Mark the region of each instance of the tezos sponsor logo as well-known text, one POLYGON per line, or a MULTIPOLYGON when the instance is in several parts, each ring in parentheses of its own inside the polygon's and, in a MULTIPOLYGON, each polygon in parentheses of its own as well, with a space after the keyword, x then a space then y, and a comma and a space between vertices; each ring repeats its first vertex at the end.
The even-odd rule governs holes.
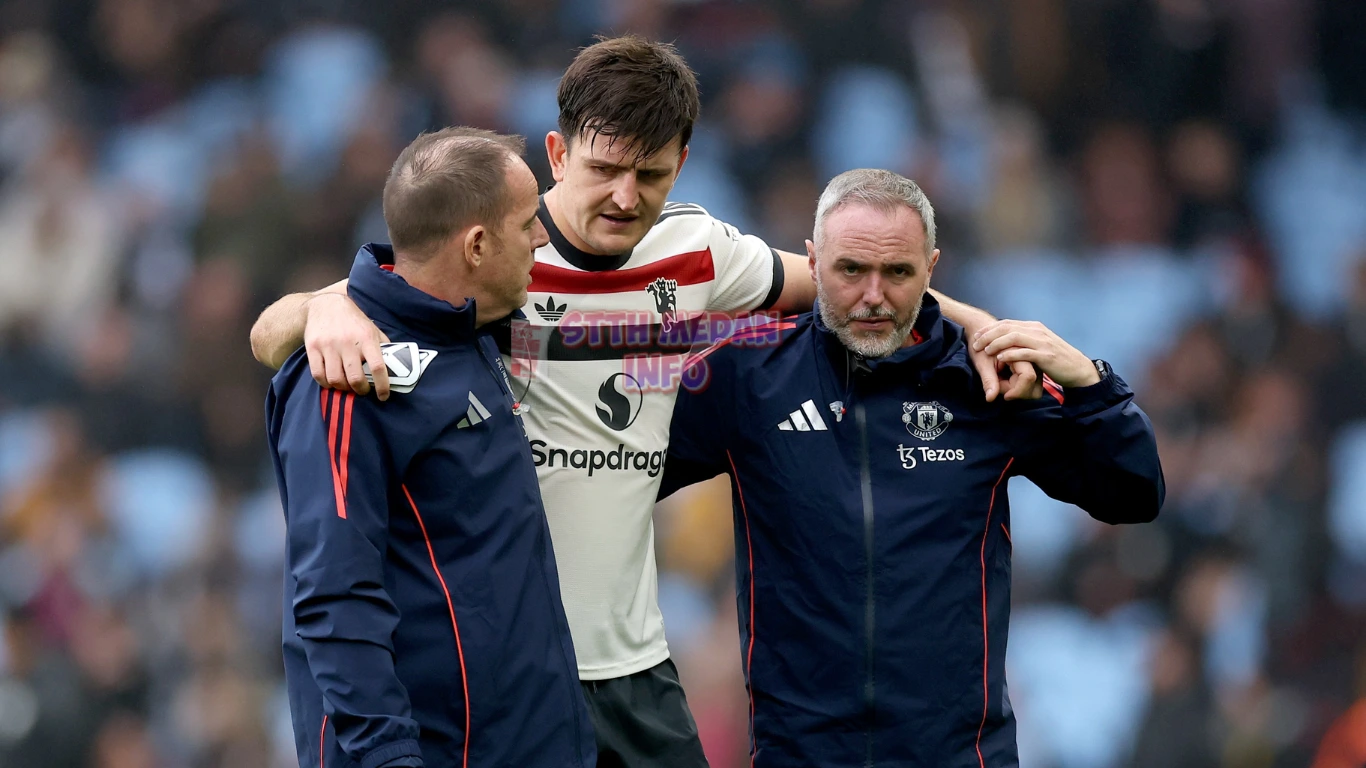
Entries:
POLYGON ((897 449, 898 457, 903 468, 908 470, 916 468, 920 462, 960 461, 965 459, 964 449, 939 449, 915 446, 907 447, 902 444, 898 444, 897 449))

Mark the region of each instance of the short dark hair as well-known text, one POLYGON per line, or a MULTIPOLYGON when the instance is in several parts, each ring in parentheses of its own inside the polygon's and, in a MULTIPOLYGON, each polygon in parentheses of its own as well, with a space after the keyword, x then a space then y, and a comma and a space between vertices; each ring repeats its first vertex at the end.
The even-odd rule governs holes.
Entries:
POLYGON ((598 37, 599 42, 580 51, 562 77, 558 88, 559 130, 568 140, 590 133, 607 138, 609 146, 620 138, 629 144, 637 161, 657 152, 679 136, 681 148, 687 146, 700 111, 700 100, 696 76, 672 44, 651 41, 634 34, 613 38, 598 37))
POLYGON ((383 192, 383 214, 395 251, 422 258, 430 256, 438 246, 453 234, 473 224, 494 225, 507 215, 510 203, 506 180, 509 162, 525 153, 525 142, 522 138, 469 127, 451 127, 439 131, 421 134, 401 152, 390 171, 383 192))

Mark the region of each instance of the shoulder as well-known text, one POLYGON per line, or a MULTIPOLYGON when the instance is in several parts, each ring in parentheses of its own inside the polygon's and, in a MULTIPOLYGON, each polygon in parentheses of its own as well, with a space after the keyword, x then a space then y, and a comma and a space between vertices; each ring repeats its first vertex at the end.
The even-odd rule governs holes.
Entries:
MULTIPOLYGON (((464 413, 480 365, 477 349, 464 347, 431 349, 418 343, 420 373, 404 391, 392 388, 388 399, 382 402, 372 393, 365 396, 346 395, 335 399, 338 409, 349 409, 352 418, 371 422, 372 428, 379 431, 395 430, 395 434, 416 435, 440 427, 446 415, 464 413)), ((305 351, 301 349, 290 356, 271 382, 271 399, 272 418, 284 418, 284 408, 325 409, 331 392, 314 381, 305 351)), ((405 339, 391 335, 391 339, 399 343, 405 339)))
POLYGON ((661 222, 674 219, 690 218, 694 220, 707 221, 714 220, 704 207, 696 203, 670 201, 665 204, 658 220, 661 222))
POLYGON ((667 202, 664 207, 652 231, 656 231, 672 240, 682 236, 694 236, 707 238, 713 246, 720 240, 738 241, 744 236, 737 228, 715 217, 699 204, 686 202, 667 202))

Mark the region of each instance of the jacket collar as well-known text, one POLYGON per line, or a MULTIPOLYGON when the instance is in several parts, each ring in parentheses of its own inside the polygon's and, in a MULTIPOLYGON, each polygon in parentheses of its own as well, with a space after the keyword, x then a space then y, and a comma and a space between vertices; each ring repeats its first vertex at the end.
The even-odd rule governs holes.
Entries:
POLYGON ((349 276, 348 294, 368 317, 384 325, 401 330, 413 337, 409 340, 441 345, 472 340, 477 336, 475 300, 467 297, 464 305, 458 308, 410 285, 399 275, 393 272, 394 254, 391 246, 372 243, 362 247, 357 254, 349 276))
POLYGON ((922 381, 938 376, 975 376, 975 370, 969 360, 962 327, 944 318, 939 304, 933 296, 926 292, 919 317, 913 330, 913 338, 920 339, 914 345, 902 348, 884 358, 863 358, 845 347, 833 331, 826 327, 821 318, 818 303, 813 307, 813 321, 819 341, 834 365, 842 368, 848 366, 873 374, 896 371, 922 381))

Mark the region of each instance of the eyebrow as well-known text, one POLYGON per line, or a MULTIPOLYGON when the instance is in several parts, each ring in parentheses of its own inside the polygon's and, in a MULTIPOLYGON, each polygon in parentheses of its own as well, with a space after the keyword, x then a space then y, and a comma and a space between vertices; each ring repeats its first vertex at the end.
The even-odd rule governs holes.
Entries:
POLYGON ((667 173, 673 167, 664 165, 654 166, 641 165, 626 163, 614 163, 603 160, 589 158, 588 162, 592 165, 597 165, 605 167, 623 170, 631 170, 655 173, 667 173))
MULTIPOLYGON (((850 266, 871 267, 876 265, 860 261, 848 256, 837 256, 835 259, 835 266, 850 266)), ((881 269, 895 268, 899 267, 904 268, 912 272, 918 271, 918 268, 913 261, 895 261, 878 265, 881 269)))

